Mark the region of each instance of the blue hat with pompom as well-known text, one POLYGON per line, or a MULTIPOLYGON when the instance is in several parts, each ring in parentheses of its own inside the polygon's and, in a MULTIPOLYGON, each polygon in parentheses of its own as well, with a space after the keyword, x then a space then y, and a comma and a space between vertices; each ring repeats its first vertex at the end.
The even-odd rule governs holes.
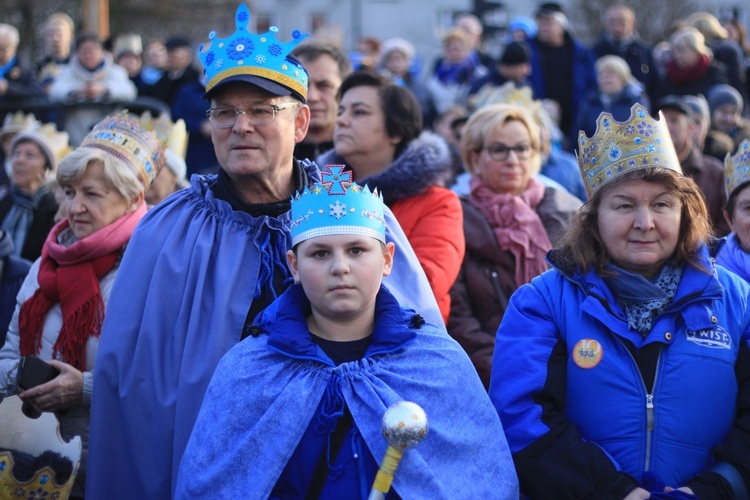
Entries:
POLYGON ((254 34, 247 29, 250 19, 250 12, 246 4, 239 4, 235 18, 237 30, 228 38, 221 39, 216 37, 216 31, 209 33, 209 42, 202 44, 198 50, 198 57, 203 65, 206 78, 206 100, 218 87, 231 82, 242 82, 251 83, 278 96, 293 95, 306 103, 308 83, 308 75, 301 63, 289 53, 309 35, 294 30, 291 41, 283 43, 276 38, 278 27, 272 26, 266 34, 254 34))

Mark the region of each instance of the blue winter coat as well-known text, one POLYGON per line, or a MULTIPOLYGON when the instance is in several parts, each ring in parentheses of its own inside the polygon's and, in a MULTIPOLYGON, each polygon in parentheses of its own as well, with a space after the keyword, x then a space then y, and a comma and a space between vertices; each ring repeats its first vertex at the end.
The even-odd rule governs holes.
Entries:
POLYGON ((748 284, 712 262, 719 244, 701 249, 701 263, 711 274, 686 265, 673 303, 654 320, 651 332, 644 340, 637 331, 629 329, 625 314, 603 280, 591 270, 583 274, 556 249, 547 254, 553 268, 519 289, 512 297, 497 335, 489 394, 500 415, 518 471, 522 491, 534 498, 623 498, 628 490, 649 481, 674 487, 683 486, 695 476, 722 461, 730 483, 735 480, 735 493, 744 486, 737 470, 747 470, 748 434, 738 423, 748 418, 747 396, 750 388, 742 369, 747 363, 750 316, 748 284), (640 372, 636 359, 651 353, 656 358, 653 376, 640 372), (646 379, 654 380, 653 387, 647 387, 646 379))
POLYGON ((618 93, 609 100, 605 102, 601 93, 597 90, 589 92, 582 101, 577 116, 576 129, 584 131, 588 137, 592 137, 596 131, 597 119, 602 112, 607 112, 611 114, 616 121, 623 122, 629 119, 631 115, 631 107, 636 103, 642 104, 646 109, 650 109, 650 101, 640 84, 628 84, 618 93))

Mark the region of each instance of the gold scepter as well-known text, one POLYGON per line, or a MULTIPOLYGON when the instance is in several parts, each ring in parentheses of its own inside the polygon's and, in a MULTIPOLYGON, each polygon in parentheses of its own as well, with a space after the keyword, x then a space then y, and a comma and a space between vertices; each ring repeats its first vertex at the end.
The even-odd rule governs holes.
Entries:
POLYGON ((383 500, 390 489, 395 472, 405 451, 418 445, 425 437, 429 428, 427 417, 423 409, 415 403, 407 401, 400 401, 390 406, 383 415, 381 425, 381 430, 389 445, 384 456, 367 500, 383 500))

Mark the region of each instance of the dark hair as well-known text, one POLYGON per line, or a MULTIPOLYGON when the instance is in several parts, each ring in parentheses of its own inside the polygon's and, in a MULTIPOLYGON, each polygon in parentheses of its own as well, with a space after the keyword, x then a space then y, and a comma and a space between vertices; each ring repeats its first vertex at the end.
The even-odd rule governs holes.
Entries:
POLYGON ((418 101, 414 94, 407 88, 396 84, 388 78, 371 71, 361 70, 354 72, 344 79, 337 94, 339 102, 346 92, 354 88, 363 86, 374 87, 377 91, 385 117, 385 126, 389 137, 401 137, 402 141, 396 146, 395 157, 399 156, 408 146, 411 142, 419 136, 423 129, 422 111, 418 101))
POLYGON ((737 201, 737 196, 745 189, 750 186, 750 181, 741 184, 734 189, 730 195, 727 201, 725 208, 731 222, 733 222, 734 214, 733 214, 737 201))
POLYGON ((351 62, 341 49, 334 45, 330 44, 313 42, 307 42, 293 49, 292 54, 298 58, 298 59, 313 62, 325 55, 329 56, 337 63, 340 75, 342 79, 351 74, 351 62))
POLYGON ((618 179, 603 187, 573 216, 567 229, 558 244, 575 263, 579 270, 585 271, 592 267, 600 275, 606 275, 605 266, 609 258, 599 231, 598 214, 601 202, 607 192, 620 183, 629 180, 642 180, 663 186, 680 200, 681 206, 680 231, 675 256, 679 263, 685 262, 702 271, 709 272, 700 265, 698 255, 701 245, 705 243, 711 235, 711 227, 706 206, 699 188, 692 179, 681 175, 670 169, 664 168, 648 168, 627 173, 618 179))
POLYGON ((89 33, 85 33, 80 35, 76 38, 75 45, 75 50, 78 51, 83 44, 87 42, 94 42, 99 45, 100 48, 104 48, 103 41, 95 34, 89 33))

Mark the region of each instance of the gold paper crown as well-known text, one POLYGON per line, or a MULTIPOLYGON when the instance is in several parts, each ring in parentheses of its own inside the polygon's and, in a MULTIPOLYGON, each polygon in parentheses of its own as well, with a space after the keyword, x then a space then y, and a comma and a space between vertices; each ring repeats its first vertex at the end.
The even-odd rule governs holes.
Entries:
POLYGON ((19 481, 12 475, 15 462, 10 451, 1 451, 0 456, 0 498, 68 498, 73 487, 77 471, 80 463, 76 461, 72 473, 64 484, 57 484, 54 472, 50 467, 45 467, 35 472, 32 478, 27 481, 19 481))
POLYGON ((0 499, 19 498, 67 498, 73 486, 80 463, 81 451, 81 439, 78 435, 66 442, 60 435, 59 424, 55 416, 50 413, 42 413, 38 419, 27 418, 22 411, 22 403, 18 396, 5 397, 0 404, 0 499))
POLYGON ((108 116, 101 120, 85 138, 79 147, 87 147, 106 151, 127 164, 141 180, 147 190, 151 183, 165 163, 164 154, 164 145, 158 138, 154 131, 143 130, 138 116, 123 111, 118 114, 108 116))
POLYGON ((724 162, 725 184, 725 191, 727 199, 740 186, 750 181, 750 140, 746 139, 740 143, 737 151, 733 157, 729 152, 726 156, 724 162))
POLYGON ((188 134, 186 128, 186 124, 182 118, 173 123, 167 114, 163 113, 155 120, 149 111, 145 111, 141 116, 141 126, 144 130, 153 131, 156 133, 158 139, 163 143, 165 148, 170 150, 181 157, 180 158, 185 159, 188 141, 188 134))
POLYGON ((528 86, 517 87, 513 82, 508 82, 498 87, 486 85, 475 95, 471 102, 474 109, 479 109, 494 104, 512 104, 517 105, 526 109, 536 117, 542 108, 542 101, 533 99, 532 89, 528 86))
POLYGON ((597 120, 596 132, 590 140, 583 131, 579 131, 579 144, 578 161, 589 200, 603 186, 615 179, 629 172, 646 168, 667 168, 682 174, 680 165, 664 117, 655 121, 641 104, 636 103, 631 108, 631 117, 625 122, 616 122, 610 113, 601 113, 597 120))
POLYGON ((22 131, 15 136, 11 145, 11 149, 19 142, 26 140, 31 140, 40 146, 48 160, 52 170, 54 171, 59 161, 67 155, 72 149, 69 144, 69 136, 67 132, 57 130, 55 125, 51 123, 47 123, 38 127, 22 131))
POLYGON ((0 137, 1 137, 7 134, 13 134, 39 126, 40 122, 36 118, 33 113, 26 114, 22 111, 16 111, 18 112, 6 114, 3 123, 2 128, 0 128, 0 137))

